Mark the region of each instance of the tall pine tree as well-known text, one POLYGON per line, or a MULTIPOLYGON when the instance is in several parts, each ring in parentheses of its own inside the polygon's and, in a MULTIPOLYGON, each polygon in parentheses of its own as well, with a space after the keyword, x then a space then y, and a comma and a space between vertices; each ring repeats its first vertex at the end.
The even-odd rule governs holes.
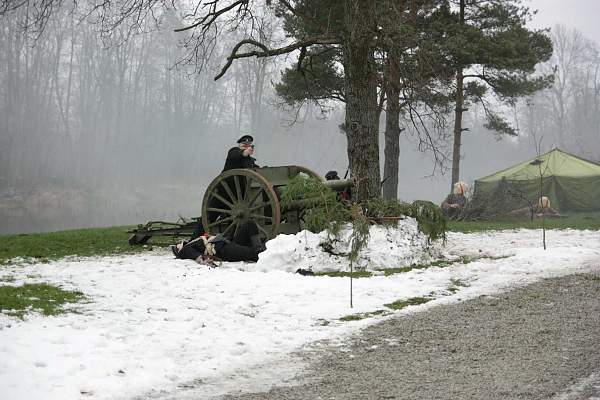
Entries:
POLYGON ((524 0, 452 0, 452 11, 446 27, 448 34, 447 47, 451 63, 455 68, 455 119, 453 137, 452 173, 451 189, 460 178, 460 153, 463 129, 463 115, 468 109, 469 104, 476 103, 482 104, 487 120, 485 127, 500 134, 517 135, 515 129, 486 102, 485 96, 490 92, 498 102, 512 104, 520 97, 529 95, 548 86, 552 81, 551 76, 538 76, 534 74, 536 65, 549 59, 552 54, 552 43, 544 31, 527 29, 526 24, 533 13, 523 5, 524 0))

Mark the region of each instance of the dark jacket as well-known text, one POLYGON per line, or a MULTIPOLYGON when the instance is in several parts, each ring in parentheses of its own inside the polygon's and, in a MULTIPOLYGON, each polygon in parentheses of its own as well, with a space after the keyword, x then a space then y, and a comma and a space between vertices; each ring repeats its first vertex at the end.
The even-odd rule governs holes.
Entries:
POLYGON ((256 159, 250 156, 245 157, 243 154, 243 150, 238 147, 232 147, 228 152, 224 167, 222 172, 232 169, 241 168, 258 168, 259 166, 255 163, 256 159))
MULTIPOLYGON (((177 252, 176 257, 182 259, 196 259, 201 256, 205 254, 206 247, 203 240, 199 237, 195 239, 185 242, 181 250, 177 252)), ((210 238, 209 242, 213 244, 217 253, 226 245, 230 243, 230 241, 221 235, 217 235, 210 238)))
MULTIPOLYGON (((246 261, 258 261, 258 254, 264 250, 264 246, 261 248, 255 247, 252 242, 252 237, 259 233, 256 223, 252 221, 248 221, 240 226, 232 242, 219 234, 208 239, 214 246, 215 255, 222 260, 231 262, 246 261)), ((181 250, 173 250, 176 257, 182 259, 190 259, 197 260, 205 254, 206 248, 204 242, 201 238, 185 242, 181 250)))
POLYGON ((466 205, 467 201, 466 197, 461 194, 449 194, 443 202, 442 201, 441 207, 442 211, 446 217, 450 219, 454 219, 458 218, 461 214, 466 205), (450 206, 455 204, 459 206, 454 208, 450 206))

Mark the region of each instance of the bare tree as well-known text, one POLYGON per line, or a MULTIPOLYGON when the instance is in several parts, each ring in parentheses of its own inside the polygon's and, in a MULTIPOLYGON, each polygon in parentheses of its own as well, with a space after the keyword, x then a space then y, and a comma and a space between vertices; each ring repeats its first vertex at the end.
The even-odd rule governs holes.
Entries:
POLYGON ((579 31, 558 25, 553 28, 551 35, 555 50, 553 57, 540 67, 542 71, 551 72, 555 75, 554 86, 531 97, 527 104, 529 117, 527 121, 531 129, 536 126, 544 131, 553 140, 550 144, 592 159, 600 160, 600 144, 597 139, 600 135, 600 58, 597 44, 587 39, 579 31))

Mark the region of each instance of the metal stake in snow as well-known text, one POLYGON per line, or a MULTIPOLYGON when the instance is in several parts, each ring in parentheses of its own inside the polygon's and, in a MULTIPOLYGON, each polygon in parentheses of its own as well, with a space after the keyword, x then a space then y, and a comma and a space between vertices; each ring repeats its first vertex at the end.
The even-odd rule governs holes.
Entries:
POLYGON ((350 262, 350 307, 353 308, 353 263, 351 259, 350 262))
POLYGON ((543 139, 543 135, 539 141, 535 142, 536 146, 536 150, 538 157, 528 164, 535 166, 538 166, 539 170, 540 184, 540 196, 538 205, 540 208, 542 220, 543 245, 543 249, 546 250, 546 239, 545 216, 545 205, 549 206, 549 203, 544 204, 543 183, 544 177, 549 165, 547 161, 543 170, 542 169, 542 165, 544 161, 540 159, 541 151, 541 143, 543 139))

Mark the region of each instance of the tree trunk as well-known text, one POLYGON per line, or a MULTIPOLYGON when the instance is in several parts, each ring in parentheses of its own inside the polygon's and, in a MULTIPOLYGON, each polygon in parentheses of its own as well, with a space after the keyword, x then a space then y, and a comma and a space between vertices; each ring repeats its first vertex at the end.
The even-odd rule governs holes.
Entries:
POLYGON ((451 194, 452 192, 454 184, 458 182, 460 178, 460 152, 461 146, 462 124, 463 109, 464 103, 463 74, 462 69, 458 69, 456 80, 457 85, 456 102, 454 132, 453 148, 452 169, 452 178, 450 192, 451 194))
POLYGON ((347 34, 343 43, 346 103, 345 129, 348 143, 348 158, 352 169, 352 173, 357 182, 353 193, 355 200, 360 201, 380 196, 380 177, 378 131, 377 74, 374 56, 374 39, 376 26, 375 9, 375 2, 360 0, 345 0, 345 10, 347 34))
MULTIPOLYGON (((454 184, 458 182, 460 178, 460 153, 462 129, 462 118, 464 110, 464 88, 463 67, 458 67, 456 75, 456 102, 455 115, 454 134, 453 147, 452 170, 452 177, 450 191, 452 194, 454 184)), ((465 0, 460 1, 459 21, 460 25, 465 25, 465 0)))
POLYGON ((399 100, 399 76, 397 60, 392 50, 389 55, 387 62, 386 76, 386 97, 387 101, 386 116, 385 145, 384 153, 383 196, 386 199, 397 199, 398 185, 399 161, 400 149, 399 139, 401 132, 399 124, 400 109, 399 100))

